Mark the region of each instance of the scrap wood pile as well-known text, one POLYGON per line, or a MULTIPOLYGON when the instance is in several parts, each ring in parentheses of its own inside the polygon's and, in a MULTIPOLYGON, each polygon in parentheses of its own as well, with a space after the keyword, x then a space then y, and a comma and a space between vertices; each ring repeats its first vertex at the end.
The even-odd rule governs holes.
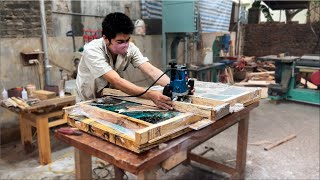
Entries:
POLYGON ((239 86, 261 87, 261 98, 267 98, 268 85, 276 83, 275 82, 274 78, 275 72, 275 67, 274 62, 270 61, 256 61, 255 57, 243 57, 237 64, 234 68, 235 73, 234 74, 234 79, 238 80, 240 82, 238 82, 233 85, 239 86))

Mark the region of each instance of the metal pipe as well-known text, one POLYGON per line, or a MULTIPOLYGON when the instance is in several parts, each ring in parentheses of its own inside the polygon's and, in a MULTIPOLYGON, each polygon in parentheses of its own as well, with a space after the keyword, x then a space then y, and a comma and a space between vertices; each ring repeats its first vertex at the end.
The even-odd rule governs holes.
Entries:
POLYGON ((46 24, 45 9, 44 0, 40 0, 40 4, 41 20, 42 38, 42 44, 44 52, 44 59, 45 77, 45 85, 49 85, 50 83, 50 67, 51 67, 49 63, 48 54, 47 39, 47 35, 46 30, 47 32, 46 24))
POLYGON ((164 32, 164 28, 162 24, 162 70, 165 71, 166 71, 167 61, 167 56, 166 52, 167 53, 166 49, 167 47, 166 42, 167 44, 166 39, 166 33, 164 32))
POLYGON ((184 46, 185 44, 184 48, 185 58, 185 62, 184 62, 187 66, 188 64, 188 39, 189 39, 187 35, 186 34, 185 39, 184 46))
POLYGON ((237 26, 236 41, 236 51, 235 53, 239 59, 240 56, 240 32, 241 28, 240 26, 241 16, 240 18, 241 14, 241 0, 239 0, 238 16, 237 26))
POLYGON ((84 14, 78 13, 64 12, 56 11, 52 11, 52 13, 57 14, 63 14, 68 15, 81 16, 94 17, 103 18, 106 16, 94 15, 84 14))

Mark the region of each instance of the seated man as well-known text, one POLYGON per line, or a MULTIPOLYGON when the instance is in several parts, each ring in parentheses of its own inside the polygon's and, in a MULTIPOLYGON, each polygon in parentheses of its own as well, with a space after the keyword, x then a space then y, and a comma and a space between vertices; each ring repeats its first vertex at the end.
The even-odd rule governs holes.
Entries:
MULTIPOLYGON (((124 14, 116 12, 117 13, 111 13, 106 16, 102 23, 102 38, 96 39, 85 45, 82 58, 78 67, 78 72, 76 80, 77 90, 77 101, 83 101, 100 97, 102 92, 103 88, 110 87, 120 90, 130 95, 137 95, 142 93, 146 90, 122 78, 122 74, 127 68, 130 62, 135 68, 138 68, 146 75, 155 80, 159 78, 163 73, 163 72, 148 62, 148 58, 144 57, 137 47, 133 43, 129 42, 132 33, 134 29, 134 26, 130 18, 124 14)), ((173 109, 171 98, 164 95, 161 92, 149 90, 140 97, 150 99, 160 108, 169 110, 173 109)), ((170 79, 167 75, 163 75, 157 82, 158 85, 164 86, 170 83, 170 79)))

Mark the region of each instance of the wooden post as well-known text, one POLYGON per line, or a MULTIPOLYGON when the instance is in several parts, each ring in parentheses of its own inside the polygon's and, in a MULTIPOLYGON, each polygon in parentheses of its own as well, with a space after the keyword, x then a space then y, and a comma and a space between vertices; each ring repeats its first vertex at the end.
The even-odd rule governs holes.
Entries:
POLYGON ((118 168, 117 166, 113 165, 114 169, 115 176, 115 180, 123 180, 123 177, 125 173, 123 169, 118 168))
POLYGON ((147 169, 143 170, 143 171, 138 173, 137 178, 139 180, 155 180, 156 178, 156 173, 159 169, 160 167, 159 165, 155 165, 157 166, 147 169))
POLYGON ((51 152, 50 139, 49 128, 48 119, 47 117, 39 116, 41 117, 37 117, 36 122, 37 134, 38 142, 39 156, 40 160, 40 164, 45 165, 51 162, 51 152))
POLYGON ((248 133, 249 117, 249 113, 248 115, 239 121, 238 128, 237 147, 237 153, 236 164, 236 168, 238 173, 239 179, 244 179, 246 163, 247 144, 248 140, 248 133))
POLYGON ((31 152, 32 146, 32 129, 30 123, 29 125, 26 119, 25 120, 25 115, 24 113, 20 113, 19 116, 20 133, 21 137, 21 141, 24 146, 25 151, 27 152, 31 152))
POLYGON ((75 149, 75 167, 76 179, 79 180, 83 180, 92 179, 92 160, 91 155, 88 154, 76 148, 75 149))

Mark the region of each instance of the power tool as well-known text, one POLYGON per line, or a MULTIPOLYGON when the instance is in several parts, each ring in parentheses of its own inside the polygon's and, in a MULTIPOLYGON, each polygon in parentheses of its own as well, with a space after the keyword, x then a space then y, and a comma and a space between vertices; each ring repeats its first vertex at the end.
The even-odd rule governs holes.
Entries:
POLYGON ((174 101, 176 100, 179 101, 185 101, 186 97, 186 95, 190 94, 194 87, 194 80, 190 79, 188 79, 187 72, 187 67, 183 65, 177 65, 177 61, 172 61, 168 64, 171 66, 170 71, 170 84, 168 84, 164 87, 163 94, 169 97, 174 101))

